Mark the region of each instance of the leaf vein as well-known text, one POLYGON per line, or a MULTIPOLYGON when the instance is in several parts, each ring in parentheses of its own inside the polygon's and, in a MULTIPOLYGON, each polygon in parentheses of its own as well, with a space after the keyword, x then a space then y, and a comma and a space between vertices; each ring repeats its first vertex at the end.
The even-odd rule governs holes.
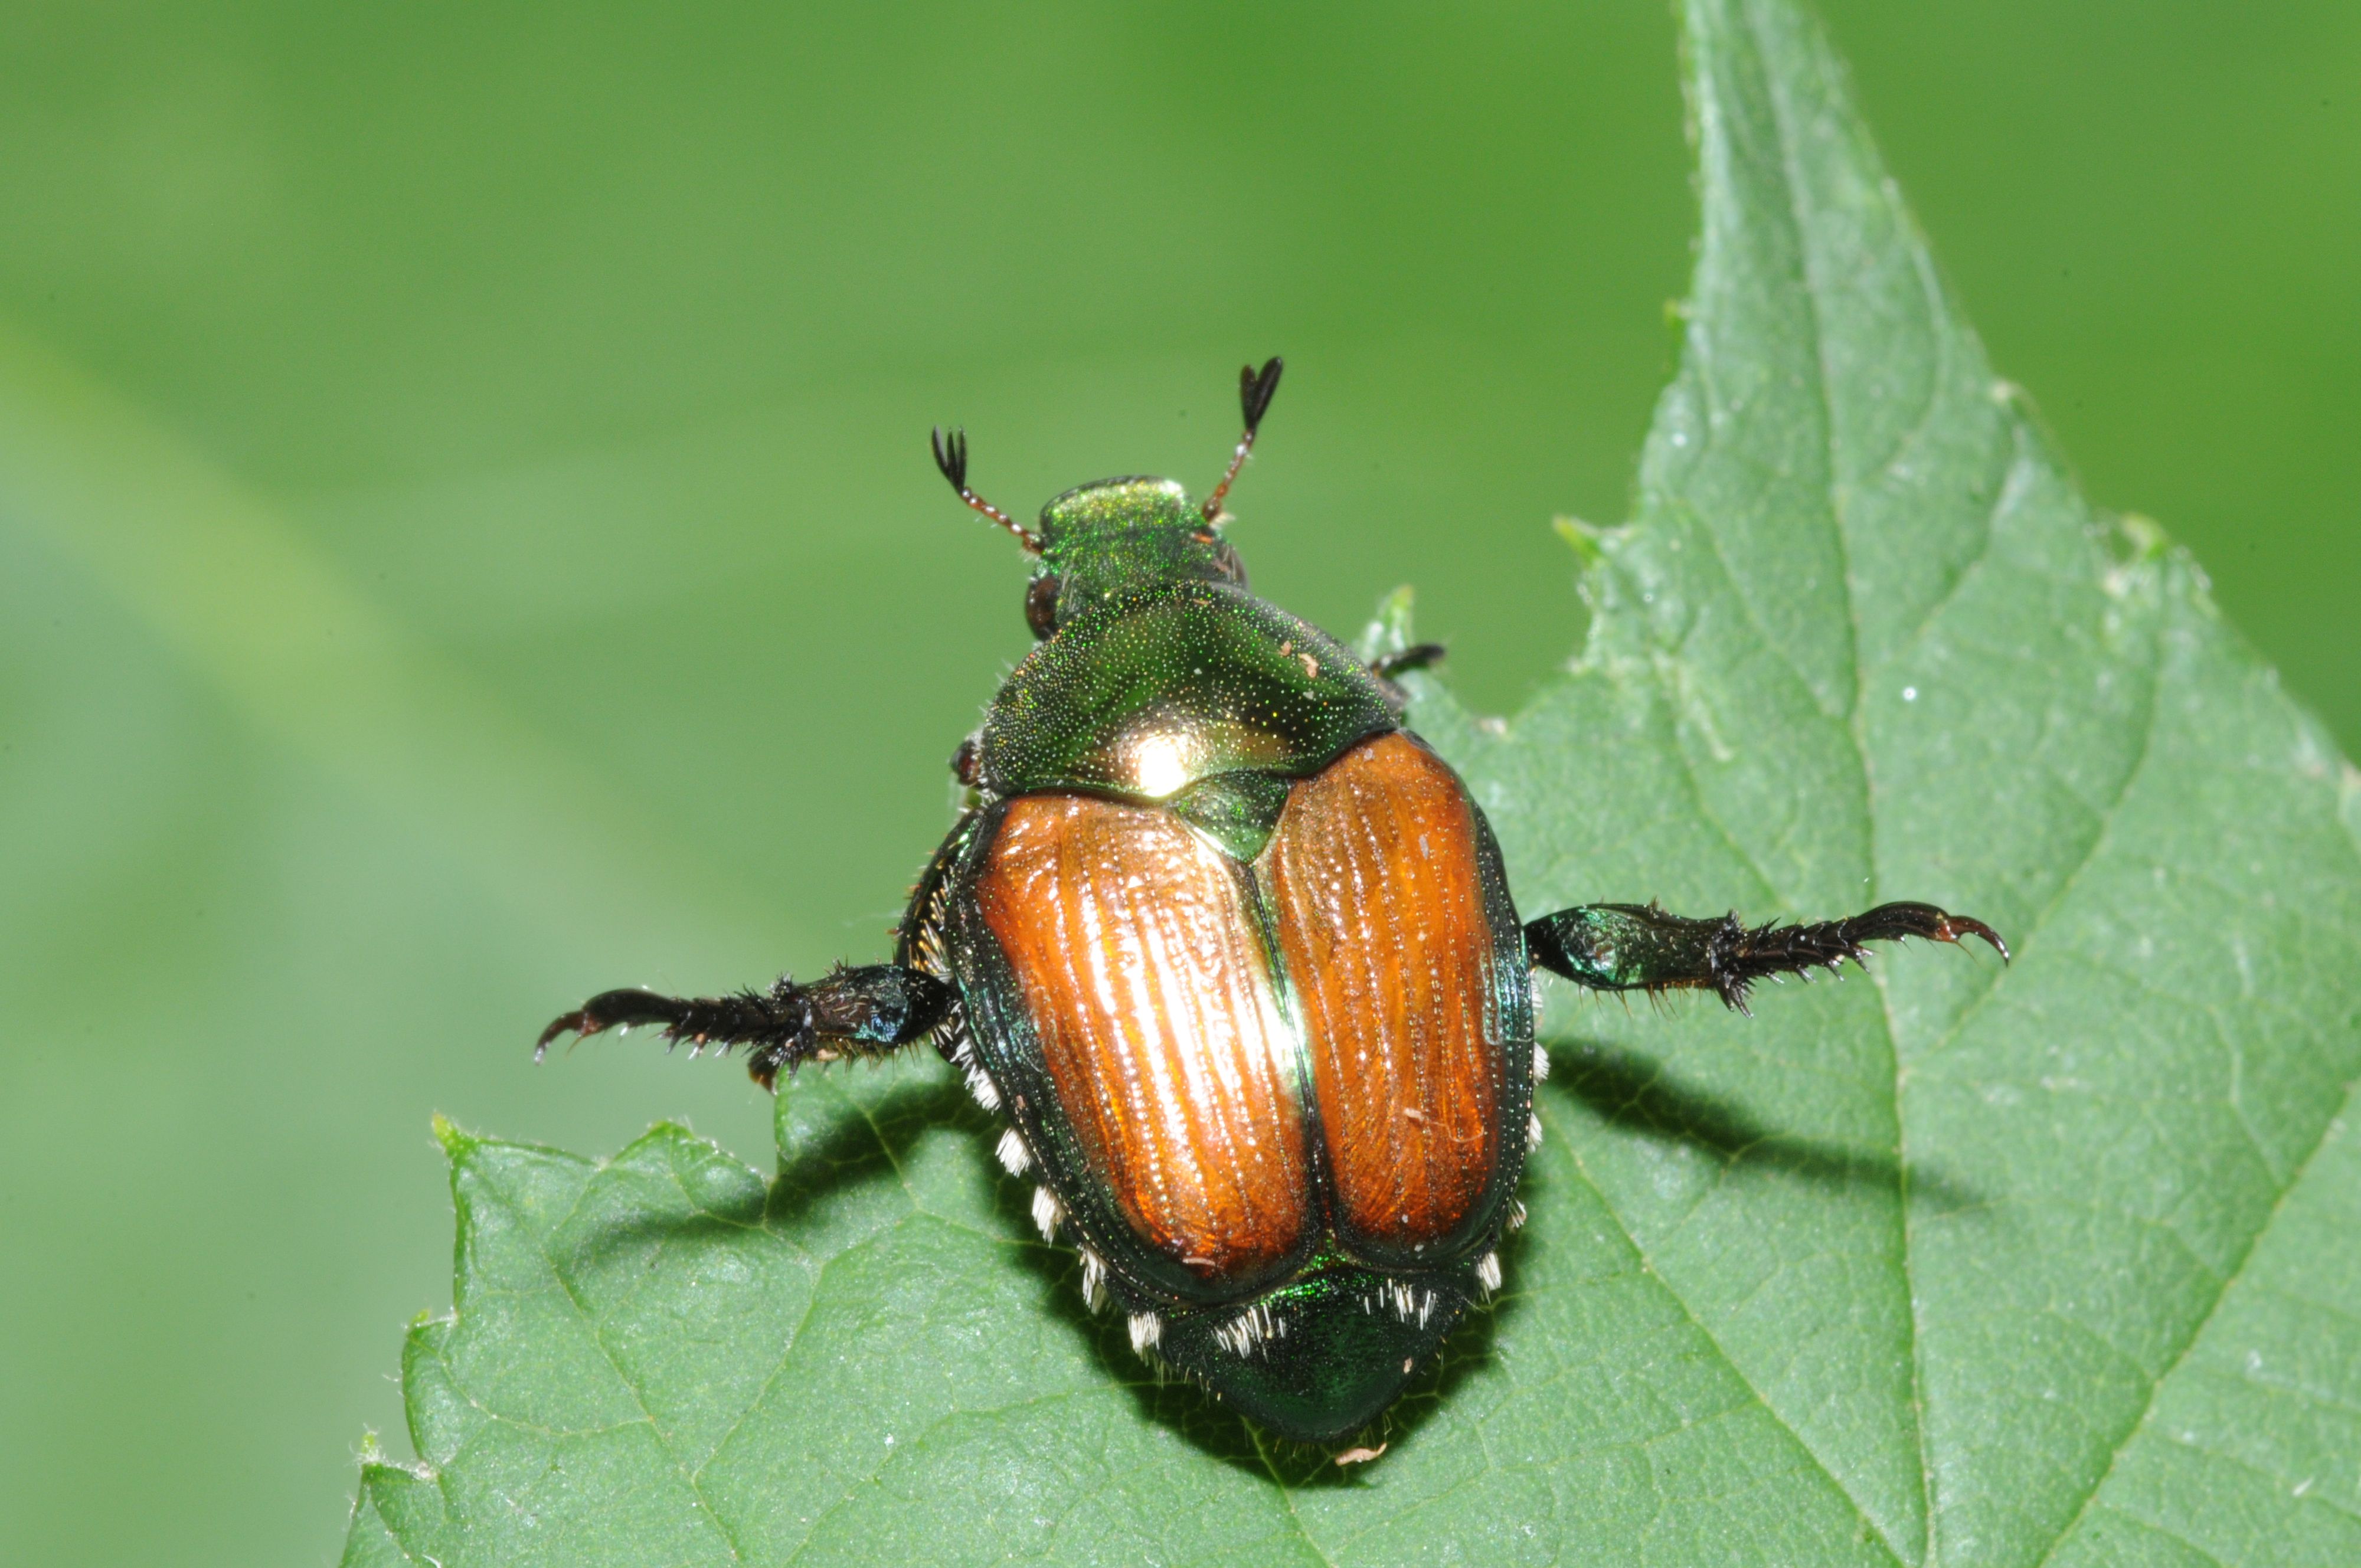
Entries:
POLYGON ((2158 1398, 2165 1384, 2185 1365, 2284 1207, 2288 1198, 2301 1185, 2313 1159, 2327 1144, 2331 1134, 2352 1105, 2354 1084, 2347 1083, 2338 1111, 2324 1119, 2305 1155, 2274 1201, 2270 1215, 2254 1231, 2236 1263, 2222 1278, 2206 1310, 2184 1340, 2171 1365, 2148 1383, 2147 1393, 2136 1417, 2121 1432, 2112 1449, 2106 1469, 2086 1495, 2081 1505, 2042 1557, 2039 1568, 2048 1568, 2061 1545, 2071 1538, 2115 1471, 2129 1445, 2152 1419, 2158 1398))
POLYGON ((551 1239, 578 1214, 590 1191, 608 1167, 603 1165, 580 1187, 564 1216, 535 1237, 535 1247, 550 1275, 590 1332, 591 1339, 619 1382, 627 1389, 675 1475, 695 1499, 697 1508, 710 1521, 734 1563, 743 1563, 744 1559, 735 1536, 705 1495, 697 1473, 686 1465, 648 1406, 643 1392, 626 1372, 606 1338, 605 1325, 591 1312, 551 1249, 551 1239))
POLYGON ((1858 1522, 1872 1534, 1889 1560, 1901 1568, 1906 1563, 1857 1499, 1812 1446, 1789 1424, 1679 1292, 1672 1288, 1647 1263, 1648 1255, 1571 1141, 1566 1139, 1574 1168, 1615 1224, 1622 1241, 1646 1274, 1679 1309, 1685 1320, 1764 1414, 1793 1442, 1810 1464, 1853 1512, 1858 1522))
POLYGON ((2139 752, 2123 775, 2107 805, 2094 812, 2095 827, 2082 850, 2040 909, 2024 927, 2022 938, 2015 943, 2015 962, 1990 970, 1979 992, 1936 1040, 1918 1054, 1915 1065, 1923 1065, 1947 1051, 2002 989, 2007 975, 2033 957, 2041 936, 2088 871, 2112 841, 2114 819, 2136 785, 2143 778, 2153 756, 2162 705, 2158 688, 2164 681, 2160 669, 2147 685, 2139 752))

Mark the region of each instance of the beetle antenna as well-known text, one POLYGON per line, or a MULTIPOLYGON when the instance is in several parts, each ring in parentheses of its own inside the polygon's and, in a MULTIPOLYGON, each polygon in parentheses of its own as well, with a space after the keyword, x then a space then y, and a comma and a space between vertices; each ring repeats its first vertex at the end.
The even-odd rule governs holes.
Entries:
POLYGON ((1240 399, 1245 428, 1223 479, 1202 504, 1202 517, 1209 524, 1221 521, 1224 499, 1239 474, 1254 445, 1259 424, 1279 383, 1284 360, 1273 356, 1257 372, 1250 364, 1240 370, 1240 399))
POLYGON ((1041 540, 1003 510, 985 500, 965 483, 968 456, 967 444, 963 430, 954 429, 947 434, 940 427, 935 427, 930 439, 936 466, 967 505, 1014 535, 1028 554, 1038 554, 1041 549, 1041 540))

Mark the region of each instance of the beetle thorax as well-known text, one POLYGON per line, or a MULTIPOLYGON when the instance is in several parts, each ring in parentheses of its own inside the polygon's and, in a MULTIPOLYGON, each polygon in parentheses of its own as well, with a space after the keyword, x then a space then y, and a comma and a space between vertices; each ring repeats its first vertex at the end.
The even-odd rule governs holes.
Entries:
POLYGON ((1060 626, 1083 611, 1121 597, 1181 582, 1202 581, 1245 587, 1246 574, 1235 553, 1177 481, 1146 476, 1104 479, 1070 490, 1046 504, 1039 517, 1040 578, 1057 581, 1054 625, 1060 626))

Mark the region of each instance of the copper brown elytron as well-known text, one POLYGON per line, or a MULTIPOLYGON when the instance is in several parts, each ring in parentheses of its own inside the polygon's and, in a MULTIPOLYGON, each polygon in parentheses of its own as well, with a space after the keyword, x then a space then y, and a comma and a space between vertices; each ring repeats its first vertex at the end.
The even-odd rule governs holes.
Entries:
POLYGON ((1261 1277, 1303 1253, 1316 1227, 1294 1041, 1279 1005, 1272 967, 1246 906, 1251 890, 1232 861, 1167 812, 1076 795, 1038 795, 1013 803, 977 883, 978 903, 1021 988, 1051 1077, 1093 1168, 1104 1172, 1137 1238, 1208 1278, 1261 1277))
POLYGON ((1477 866, 1474 812, 1455 775, 1421 745, 1399 732, 1367 741, 1292 791, 1270 845, 1268 871, 1286 964, 1317 1087, 1323 1142, 1336 1196, 1334 1222, 1368 1255, 1410 1259, 1451 1239, 1472 1212, 1493 1169, 1509 1042, 1493 1001, 1493 953, 1477 866))

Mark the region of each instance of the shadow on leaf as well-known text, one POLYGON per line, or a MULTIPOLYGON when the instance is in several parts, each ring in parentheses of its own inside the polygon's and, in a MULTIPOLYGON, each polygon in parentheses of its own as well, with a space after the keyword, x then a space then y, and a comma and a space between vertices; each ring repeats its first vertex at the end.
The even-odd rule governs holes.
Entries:
POLYGON ((865 1182, 895 1175, 898 1161, 925 1134, 939 1128, 961 1128, 980 1135, 994 1132, 995 1124, 972 1102, 955 1079, 939 1077, 899 1081, 876 1099, 865 1103, 840 1082, 796 1086, 785 1091, 803 1097, 782 1107, 777 1130, 779 1171, 771 1183, 768 1213, 774 1223, 792 1223, 830 1196, 865 1182))
MULTIPOLYGON (((685 1213, 664 1202, 593 1220, 578 1215, 568 1226, 577 1232, 570 1244, 583 1266, 593 1265, 603 1255, 647 1243, 694 1243, 759 1226, 785 1230, 804 1220, 824 1201, 895 1175, 897 1162, 926 1132, 938 1127, 985 1128, 987 1121, 953 1081, 899 1082, 866 1105, 840 1091, 812 1098, 793 1118, 793 1150, 782 1156, 776 1175, 738 1196, 719 1198, 701 1190, 699 1206, 685 1213)), ((710 1146, 684 1126, 666 1129, 703 1151, 710 1146)))
POLYGON ((1549 1047, 1552 1073, 1544 1091, 1574 1101, 1601 1120, 1620 1129, 1660 1141, 1684 1143, 1712 1155, 1730 1168, 1746 1168, 1824 1185, 1901 1189, 1906 1169, 1911 1196, 1946 1212, 1975 1204, 1978 1195, 1920 1163, 1905 1166, 1886 1151, 1866 1151, 1778 1131, 1730 1100, 1686 1082, 1657 1059, 1594 1038, 1553 1041, 1549 1047))

